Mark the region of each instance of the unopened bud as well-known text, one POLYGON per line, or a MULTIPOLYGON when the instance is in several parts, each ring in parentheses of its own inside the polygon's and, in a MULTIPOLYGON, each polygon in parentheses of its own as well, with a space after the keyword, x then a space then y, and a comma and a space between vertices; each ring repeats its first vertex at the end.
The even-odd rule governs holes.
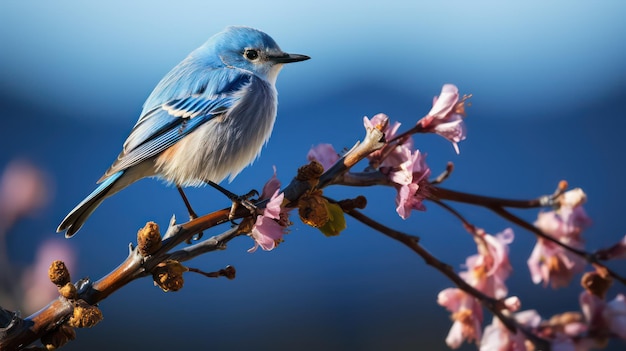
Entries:
POLYGON ((160 234, 159 227, 156 223, 152 222, 148 222, 143 228, 138 231, 137 235, 138 249, 140 253, 144 256, 148 256, 154 253, 159 250, 162 244, 162 239, 160 234))
POLYGON ((77 290, 75 286, 75 285, 70 282, 68 282, 63 286, 58 289, 61 296, 62 296, 68 299, 75 299, 77 296, 77 290))
POLYGON ((315 183, 324 172, 324 168, 320 162, 313 160, 308 164, 299 168, 297 174, 296 179, 302 181, 315 181, 315 183))
POLYGON ((218 272, 220 276, 223 276, 230 280, 234 279, 236 275, 236 270, 233 266, 229 265, 222 269, 218 272))
POLYGON ((70 274, 64 262, 59 260, 55 260, 57 261, 53 261, 49 268, 49 278, 54 285, 60 287, 71 281, 70 280, 70 274))
POLYGON ((77 328, 89 328, 94 326, 103 319, 102 312, 96 307, 89 304, 83 300, 80 300, 75 303, 73 314, 68 322, 69 326, 77 328))
POLYGON ((318 228, 323 226, 329 221, 329 212, 327 206, 327 200, 323 198, 320 190, 312 193, 303 195, 298 202, 298 210, 301 220, 306 224, 318 228))
POLYGON ((153 279, 156 285, 158 285, 164 292, 180 290, 184 284, 183 273, 188 271, 187 267, 183 266, 180 262, 173 260, 168 260, 157 265, 157 266, 153 271, 153 279))
POLYGON ((594 271, 585 273, 581 279, 581 283, 582 287, 590 293, 604 300, 607 290, 611 287, 612 283, 612 278, 609 276, 604 277, 599 273, 594 271))

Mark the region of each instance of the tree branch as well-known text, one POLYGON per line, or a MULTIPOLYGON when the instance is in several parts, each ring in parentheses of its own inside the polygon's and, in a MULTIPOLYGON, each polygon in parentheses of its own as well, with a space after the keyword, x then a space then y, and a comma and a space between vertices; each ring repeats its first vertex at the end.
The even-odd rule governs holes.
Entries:
POLYGON ((474 297, 486 308, 502 322, 511 332, 521 331, 527 339, 531 341, 537 350, 550 351, 551 347, 550 343, 546 340, 537 336, 529 330, 519 324, 515 319, 505 315, 502 301, 489 297, 466 282, 456 274, 451 266, 439 260, 435 257, 419 244, 419 238, 408 234, 403 233, 385 226, 354 209, 346 209, 346 213, 362 223, 395 240, 400 242, 415 252, 423 259, 425 263, 436 269, 449 279, 460 289, 474 297))
POLYGON ((579 249, 570 246, 560 241, 545 233, 537 227, 499 206, 488 206, 488 208, 500 216, 535 234, 539 238, 551 242, 563 248, 584 259, 589 263, 595 266, 600 267, 608 273, 612 277, 619 281, 621 284, 626 285, 626 278, 622 277, 616 272, 612 270, 599 260, 595 255, 579 249))
POLYGON ((523 200, 509 199, 477 195, 448 189, 437 186, 433 186, 431 189, 432 196, 441 200, 448 200, 482 206, 488 207, 491 206, 497 206, 519 208, 525 208, 523 209, 551 206, 554 204, 554 195, 543 195, 538 198, 529 200, 523 200))
MULTIPOLYGON (((225 248, 228 241, 247 232, 237 228, 212 237, 199 243, 174 252, 169 252, 182 243, 191 239, 194 235, 213 227, 240 218, 253 217, 249 210, 240 206, 235 213, 233 218, 229 218, 230 208, 222 209, 181 224, 176 224, 173 217, 158 250, 150 255, 144 257, 131 243, 128 257, 115 269, 97 281, 82 280, 77 283, 77 300, 82 300, 91 305, 95 305, 134 280, 149 275, 158 266, 169 260, 184 261, 191 259, 201 254, 225 248)), ((66 321, 73 312, 74 307, 70 300, 60 296, 41 310, 22 320, 18 327, 13 327, 0 336, 0 350, 16 350, 27 346, 44 336, 66 321)), ((384 146, 383 133, 377 129, 367 130, 366 137, 320 177, 319 183, 313 184, 309 181, 296 178, 283 190, 287 199, 294 203, 304 194, 314 187, 321 188, 331 184, 342 177, 349 169, 372 152, 384 146)), ((268 200, 262 200, 254 205, 263 209, 268 200)))

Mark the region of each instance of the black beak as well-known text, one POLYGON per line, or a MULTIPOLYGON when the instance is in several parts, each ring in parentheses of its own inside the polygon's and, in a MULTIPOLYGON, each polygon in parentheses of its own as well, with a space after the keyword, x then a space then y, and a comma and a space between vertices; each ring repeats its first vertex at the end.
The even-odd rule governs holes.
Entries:
POLYGON ((268 58, 273 62, 281 64, 288 63, 304 61, 310 59, 310 57, 305 55, 295 54, 289 54, 285 53, 285 54, 277 56, 272 56, 268 58))

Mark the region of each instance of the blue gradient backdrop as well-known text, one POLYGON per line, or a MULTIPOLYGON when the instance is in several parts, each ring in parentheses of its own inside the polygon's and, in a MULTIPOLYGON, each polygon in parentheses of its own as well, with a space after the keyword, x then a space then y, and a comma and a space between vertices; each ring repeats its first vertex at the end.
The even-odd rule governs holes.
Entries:
MULTIPOLYGON (((279 112, 274 134, 258 161, 227 186, 238 194, 263 185, 276 165, 279 178, 286 184, 304 162, 309 147, 320 142, 332 142, 337 149, 348 148, 363 135, 361 118, 383 112, 409 126, 426 113, 443 83, 456 83, 462 92, 475 94, 468 112, 468 139, 461 143, 459 157, 445 140, 436 136, 418 136, 416 142, 436 174, 451 160, 457 167, 447 187, 495 196, 527 198, 551 192, 561 178, 585 189, 589 198, 587 209, 595 223, 586 235, 589 250, 607 246, 623 236, 624 162, 622 139, 626 125, 624 106, 626 99, 626 7, 622 1, 502 4, 498 2, 402 3, 317 1, 311 4, 282 1, 207 2, 113 1, 97 5, 80 1, 30 2, 4 1, 0 6, 0 169, 16 157, 28 158, 46 170, 56 185, 53 203, 36 218, 20 223, 9 236, 11 261, 24 265, 32 261, 36 243, 50 237, 65 214, 94 188, 95 182, 115 158, 152 88, 169 69, 211 35, 232 24, 250 25, 270 33, 285 51, 310 55, 312 60, 286 67, 278 80, 279 112)), ((245 237, 230 244, 227 251, 206 255, 189 264, 208 271, 232 264, 239 270, 235 281, 215 280, 189 275, 181 292, 164 294, 147 279, 136 281, 100 304, 105 318, 95 329, 81 330, 66 350, 152 349, 279 350, 424 350, 445 349, 444 339, 450 325, 447 311, 435 304, 437 293, 451 284, 403 246, 349 220, 348 229, 337 238, 327 238, 298 222, 276 251, 247 253, 253 242, 245 237)), ((173 213, 182 219, 187 215, 176 191, 155 180, 144 180, 104 202, 71 243, 78 253, 80 264, 72 277, 101 277, 123 260, 137 229, 150 219, 165 226, 173 213)), ((367 194, 370 204, 365 212, 385 223, 422 237, 423 245, 456 268, 475 250, 471 239, 456 220, 433 205, 402 222, 395 214, 393 189, 336 189, 327 190, 335 198, 367 194)), ((578 284, 554 292, 532 285, 525 263, 535 241, 532 236, 516 227, 511 259, 517 268, 509 281, 511 293, 521 297, 524 309, 537 308, 544 317, 566 310, 578 310, 578 284)), ((198 213, 229 205, 214 189, 200 188, 188 193, 198 213)), ((494 234, 508 225, 485 211, 458 206, 472 222, 494 234)), ((624 275, 626 266, 618 262, 613 267, 624 275)), ((609 349, 623 349, 624 343, 612 343, 609 349)), ((533 221, 536 211, 521 214, 533 221)), ((612 290, 611 298, 624 287, 612 290)))

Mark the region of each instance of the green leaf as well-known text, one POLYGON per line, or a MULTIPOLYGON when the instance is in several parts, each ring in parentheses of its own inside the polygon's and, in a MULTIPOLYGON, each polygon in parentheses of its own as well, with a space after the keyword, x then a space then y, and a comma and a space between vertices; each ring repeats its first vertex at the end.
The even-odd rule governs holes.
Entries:
POLYGON ((336 236, 340 234, 346 227, 346 223, 344 213, 339 205, 330 203, 327 203, 327 207, 329 214, 329 219, 326 224, 319 228, 322 233, 327 237, 332 236, 336 236))

